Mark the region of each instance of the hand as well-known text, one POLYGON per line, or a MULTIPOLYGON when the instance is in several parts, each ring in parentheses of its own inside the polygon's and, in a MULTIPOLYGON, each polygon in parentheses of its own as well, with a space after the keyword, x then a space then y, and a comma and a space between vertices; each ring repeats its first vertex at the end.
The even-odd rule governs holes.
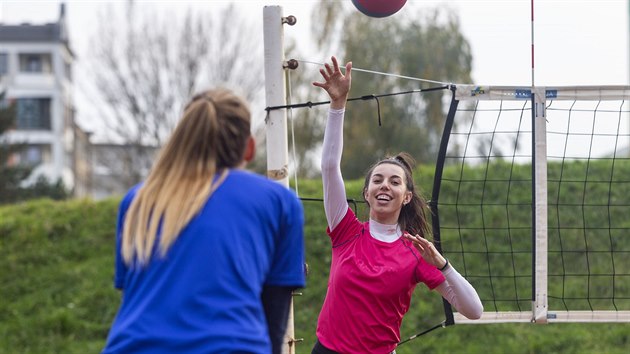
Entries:
POLYGON ((320 69, 320 72, 325 82, 313 82, 314 86, 320 87, 326 90, 331 100, 331 108, 336 109, 344 108, 351 85, 351 74, 352 62, 348 62, 345 67, 346 71, 345 75, 341 73, 336 57, 332 56, 331 58, 332 62, 332 68, 330 64, 326 63, 324 68, 320 69))
POLYGON ((445 266, 446 260, 437 250, 433 244, 419 235, 411 235, 405 232, 404 236, 413 243, 414 246, 419 252, 425 261, 435 266, 439 269, 445 266))

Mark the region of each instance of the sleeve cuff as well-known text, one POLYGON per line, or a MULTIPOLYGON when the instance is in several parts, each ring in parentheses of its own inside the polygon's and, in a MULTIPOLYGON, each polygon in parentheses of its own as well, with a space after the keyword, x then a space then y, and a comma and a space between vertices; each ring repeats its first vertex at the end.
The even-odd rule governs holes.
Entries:
POLYGON ((345 112, 345 108, 337 109, 329 108, 329 113, 334 114, 343 114, 345 112))

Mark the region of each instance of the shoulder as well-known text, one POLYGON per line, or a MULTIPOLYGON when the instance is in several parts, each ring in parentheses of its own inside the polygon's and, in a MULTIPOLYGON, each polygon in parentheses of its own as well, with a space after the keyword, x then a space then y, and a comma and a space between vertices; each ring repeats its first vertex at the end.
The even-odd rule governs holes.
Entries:
POLYGON ((229 172, 229 177, 233 179, 239 181, 237 182, 249 181, 253 183, 258 183, 265 184, 273 182, 266 177, 257 173, 242 169, 231 169, 229 172))
POLYGON ((142 186, 142 183, 139 183, 128 190, 128 191, 123 197, 120 203, 120 209, 123 210, 129 209, 128 208, 135 197, 142 186))
POLYGON ((294 191, 277 182, 259 174, 245 170, 232 170, 230 173, 232 179, 232 183, 236 183, 239 187, 255 189, 256 195, 267 193, 279 195, 294 198, 298 198, 294 191))
POLYGON ((341 220, 338 225, 336 225, 332 231, 328 226, 327 232, 334 241, 343 235, 349 234, 356 235, 359 231, 364 229, 369 231, 369 222, 363 222, 358 219, 352 208, 348 207, 345 216, 341 220))

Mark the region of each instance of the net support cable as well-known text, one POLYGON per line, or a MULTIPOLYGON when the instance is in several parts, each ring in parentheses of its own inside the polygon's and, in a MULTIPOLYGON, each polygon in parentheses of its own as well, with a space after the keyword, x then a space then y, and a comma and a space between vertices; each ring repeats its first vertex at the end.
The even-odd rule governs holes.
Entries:
MULTIPOLYGON (((389 93, 364 95, 359 97, 349 98, 346 100, 349 102, 361 100, 377 100, 378 98, 409 94, 420 93, 449 89, 452 85, 442 85, 440 86, 433 87, 422 89, 418 89, 389 93)), ((329 100, 325 101, 320 101, 314 102, 310 101, 292 104, 277 105, 271 106, 267 106, 265 109, 269 115, 269 112, 276 110, 284 109, 301 108, 311 108, 317 106, 323 105, 330 104, 329 100)))

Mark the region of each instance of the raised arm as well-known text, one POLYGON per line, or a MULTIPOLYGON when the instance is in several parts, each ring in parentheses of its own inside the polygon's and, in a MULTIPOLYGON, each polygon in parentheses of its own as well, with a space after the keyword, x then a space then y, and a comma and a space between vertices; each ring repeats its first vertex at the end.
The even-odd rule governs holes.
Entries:
POLYGON ((340 168, 343 146, 343 124, 346 102, 351 83, 351 62, 347 62, 345 76, 340 70, 337 60, 333 55, 331 65, 327 63, 320 71, 324 82, 314 82, 313 85, 324 89, 330 97, 331 102, 325 129, 321 163, 325 212, 330 230, 334 229, 344 217, 348 208, 344 184, 340 168))

